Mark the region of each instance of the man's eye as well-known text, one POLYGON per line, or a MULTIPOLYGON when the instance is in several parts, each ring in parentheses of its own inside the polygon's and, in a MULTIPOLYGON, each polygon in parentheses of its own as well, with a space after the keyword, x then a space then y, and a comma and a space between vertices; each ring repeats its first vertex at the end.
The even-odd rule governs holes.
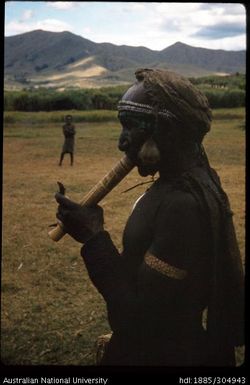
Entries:
POLYGON ((126 124, 122 124, 122 127, 124 131, 131 131, 131 127, 126 124))

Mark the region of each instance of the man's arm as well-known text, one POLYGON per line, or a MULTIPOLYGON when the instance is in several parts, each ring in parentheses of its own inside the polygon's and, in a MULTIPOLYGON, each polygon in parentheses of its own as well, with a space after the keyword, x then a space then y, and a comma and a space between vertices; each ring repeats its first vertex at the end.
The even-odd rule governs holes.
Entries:
POLYGON ((157 219, 153 240, 138 271, 138 281, 133 285, 127 281, 123 267, 126 262, 120 255, 107 232, 100 233, 85 244, 81 252, 92 281, 104 298, 107 303, 109 314, 109 319, 113 330, 126 330, 129 323, 134 330, 138 321, 138 317, 145 305, 168 306, 176 296, 180 298, 185 291, 190 275, 195 275, 195 269, 199 271, 199 266, 203 264, 201 248, 202 230, 200 214, 192 197, 182 196, 174 200, 171 205, 167 204, 162 206, 157 219))

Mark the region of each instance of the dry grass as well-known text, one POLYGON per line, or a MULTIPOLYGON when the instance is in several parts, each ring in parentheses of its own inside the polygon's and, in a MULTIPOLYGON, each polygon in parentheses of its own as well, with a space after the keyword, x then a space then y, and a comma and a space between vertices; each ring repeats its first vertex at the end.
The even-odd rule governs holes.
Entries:
MULTIPOLYGON (((2 302, 2 361, 7 364, 51 365, 89 365, 94 363, 94 352, 93 345, 98 335, 109 331, 104 302, 91 283, 79 253, 80 246, 66 235, 59 243, 52 242, 47 235, 48 225, 54 222, 56 207, 53 194, 57 188, 56 181, 61 181, 66 185, 68 196, 77 201, 106 173, 121 155, 117 149, 117 140, 119 133, 119 124, 113 123, 77 124, 77 135, 76 158, 74 167, 70 167, 66 154, 63 167, 58 167, 62 141, 60 124, 36 125, 31 126, 27 124, 5 125, 4 132, 3 214, 2 302)), ((238 126, 242 123, 241 119, 215 121, 212 132, 204 142, 212 165, 218 170, 225 189, 230 197, 232 208, 235 214, 235 224, 243 259, 244 257, 244 235, 245 183, 244 166, 245 162, 244 133, 238 126)), ((145 190, 145 185, 121 195, 122 191, 142 180, 134 169, 129 176, 112 192, 102 202, 105 212, 106 227, 110 232, 117 247, 121 249, 121 236, 125 221, 136 197, 145 190)))
POLYGON ((108 72, 107 69, 102 66, 98 65, 94 63, 94 57, 87 57, 89 58, 82 59, 76 62, 67 65, 65 69, 59 73, 52 74, 44 76, 35 76, 30 79, 32 82, 43 83, 43 82, 50 83, 51 86, 55 85, 58 87, 76 87, 89 88, 95 83, 95 79, 91 79, 97 77, 98 77, 108 72))
POLYGON ((66 78, 69 80, 71 80, 73 78, 82 79, 94 76, 99 76, 106 72, 106 69, 103 67, 95 65, 94 65, 89 68, 84 70, 78 69, 80 70, 74 70, 65 72, 61 74, 52 75, 46 78, 51 81, 59 80, 62 80, 66 78))

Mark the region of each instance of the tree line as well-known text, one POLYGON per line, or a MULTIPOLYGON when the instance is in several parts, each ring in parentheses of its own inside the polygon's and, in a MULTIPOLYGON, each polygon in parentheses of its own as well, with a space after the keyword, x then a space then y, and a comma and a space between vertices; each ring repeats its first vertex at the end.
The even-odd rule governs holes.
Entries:
MULTIPOLYGON (((59 91, 52 89, 41 88, 37 89, 25 89, 21 91, 4 91, 4 111, 25 111, 34 112, 38 111, 83 110, 116 110, 118 102, 128 87, 126 84, 125 86, 119 86, 96 89, 88 89, 59 91)), ((208 99, 211 108, 229 108, 245 106, 245 75, 236 74, 229 76, 222 77, 216 76, 212 76, 197 78, 190 78, 189 80, 205 93, 208 99)))
POLYGON ((127 88, 127 86, 119 86, 115 87, 111 87, 98 89, 90 89, 72 90, 58 91, 51 89, 42 88, 36 89, 28 89, 20 91, 4 91, 4 109, 7 111, 33 111, 78 110, 95 110, 104 109, 111 110, 115 109, 118 101, 127 88))

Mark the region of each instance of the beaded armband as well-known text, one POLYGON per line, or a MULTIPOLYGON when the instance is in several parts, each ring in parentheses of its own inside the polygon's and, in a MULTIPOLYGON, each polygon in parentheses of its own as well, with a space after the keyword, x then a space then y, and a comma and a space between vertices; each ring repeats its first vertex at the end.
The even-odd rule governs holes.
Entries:
POLYGON ((161 260, 153 255, 149 253, 146 253, 144 261, 145 261, 146 265, 160 273, 171 278, 182 280, 183 279, 187 276, 187 271, 173 266, 161 260))

